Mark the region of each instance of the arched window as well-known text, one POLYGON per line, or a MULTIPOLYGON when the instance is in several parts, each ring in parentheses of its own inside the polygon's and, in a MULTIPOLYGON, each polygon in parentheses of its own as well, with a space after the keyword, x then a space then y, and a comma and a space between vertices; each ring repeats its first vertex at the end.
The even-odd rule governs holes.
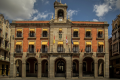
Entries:
POLYGON ((63 10, 59 10, 58 13, 58 19, 60 17, 64 18, 64 11, 63 10))

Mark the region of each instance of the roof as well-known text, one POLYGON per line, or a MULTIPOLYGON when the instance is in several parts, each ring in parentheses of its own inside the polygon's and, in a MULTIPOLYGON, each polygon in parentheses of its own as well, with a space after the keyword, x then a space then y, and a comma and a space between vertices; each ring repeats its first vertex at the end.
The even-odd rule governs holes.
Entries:
POLYGON ((49 23, 51 21, 14 21, 11 23, 49 23))
POLYGON ((104 24, 104 22, 100 22, 88 21, 72 21, 72 23, 81 24, 104 24))

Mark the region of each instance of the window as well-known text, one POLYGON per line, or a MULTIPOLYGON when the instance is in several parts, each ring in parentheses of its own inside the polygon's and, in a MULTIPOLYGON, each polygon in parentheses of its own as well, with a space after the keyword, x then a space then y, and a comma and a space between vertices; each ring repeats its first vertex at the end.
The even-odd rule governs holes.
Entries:
POLYGON ((35 33, 32 31, 30 31, 30 35, 28 36, 32 37, 35 37, 35 33))
POLYGON ((103 52, 103 45, 99 45, 98 48, 98 52, 103 52))
POLYGON ((78 45, 74 45, 73 48, 73 52, 78 52, 78 45))
POLYGON ((62 29, 60 27, 59 32, 59 37, 61 40, 62 36, 62 29))
POLYGON ((4 52, 4 60, 6 60, 6 52, 4 52))
POLYGON ((113 52, 117 52, 118 50, 118 43, 117 43, 113 45, 113 52))
POLYGON ((42 45, 42 50, 43 54, 45 52, 47 52, 47 45, 42 45))
POLYGON ((19 53, 21 52, 21 45, 16 45, 16 52, 19 53))
POLYGON ((5 38, 6 40, 8 33, 6 31, 5 38))
POLYGON ((91 37, 91 32, 89 31, 86 32, 86 37, 91 37))
POLYGON ((91 52, 91 45, 86 45, 86 52, 91 52))
POLYGON ((43 31, 43 37, 47 37, 47 31, 43 31))
POLYGON ((29 45, 29 51, 30 53, 34 53, 34 45, 29 45))
POLYGON ((115 24, 115 28, 117 28, 117 24, 115 24))
POLYGON ((98 38, 102 38, 103 36, 102 31, 99 31, 98 34, 98 38))
POLYGON ((6 42, 5 40, 5 50, 7 48, 8 44, 7 40, 6 42))
POLYGON ((63 45, 58 45, 57 49, 58 51, 59 52, 63 52, 63 45))
POLYGON ((74 37, 78 37, 78 31, 74 31, 73 36, 74 37))
POLYGON ((22 32, 21 31, 17 31, 17 37, 22 37, 22 32))

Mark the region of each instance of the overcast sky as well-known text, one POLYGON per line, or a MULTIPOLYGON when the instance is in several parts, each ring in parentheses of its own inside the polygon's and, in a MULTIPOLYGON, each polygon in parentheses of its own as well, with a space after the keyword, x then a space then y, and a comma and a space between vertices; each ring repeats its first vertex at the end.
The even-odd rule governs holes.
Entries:
MULTIPOLYGON (((73 21, 107 21, 109 25, 108 30, 109 34, 108 35, 110 39, 111 35, 112 29, 111 23, 112 25, 112 20, 115 19, 118 14, 120 14, 120 0, 61 0, 62 3, 65 4, 65 2, 68 6, 67 12, 69 16, 70 14, 70 19, 73 21)), ((54 15, 54 5, 55 0, 0 0, 0 13, 4 15, 6 20, 7 18, 10 22, 11 24, 12 20, 50 20, 52 16, 52 14, 54 15)), ((59 0, 56 1, 60 2, 61 1, 59 0)))

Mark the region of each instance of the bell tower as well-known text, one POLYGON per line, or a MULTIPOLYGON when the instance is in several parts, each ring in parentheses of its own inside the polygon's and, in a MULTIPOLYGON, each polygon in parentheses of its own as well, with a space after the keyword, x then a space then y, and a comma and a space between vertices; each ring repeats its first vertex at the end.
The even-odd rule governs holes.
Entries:
POLYGON ((61 1, 61 0, 60 1, 60 2, 57 2, 57 0, 54 2, 55 14, 55 19, 54 23, 66 23, 67 19, 67 7, 66 3, 64 4, 61 3, 61 1))

